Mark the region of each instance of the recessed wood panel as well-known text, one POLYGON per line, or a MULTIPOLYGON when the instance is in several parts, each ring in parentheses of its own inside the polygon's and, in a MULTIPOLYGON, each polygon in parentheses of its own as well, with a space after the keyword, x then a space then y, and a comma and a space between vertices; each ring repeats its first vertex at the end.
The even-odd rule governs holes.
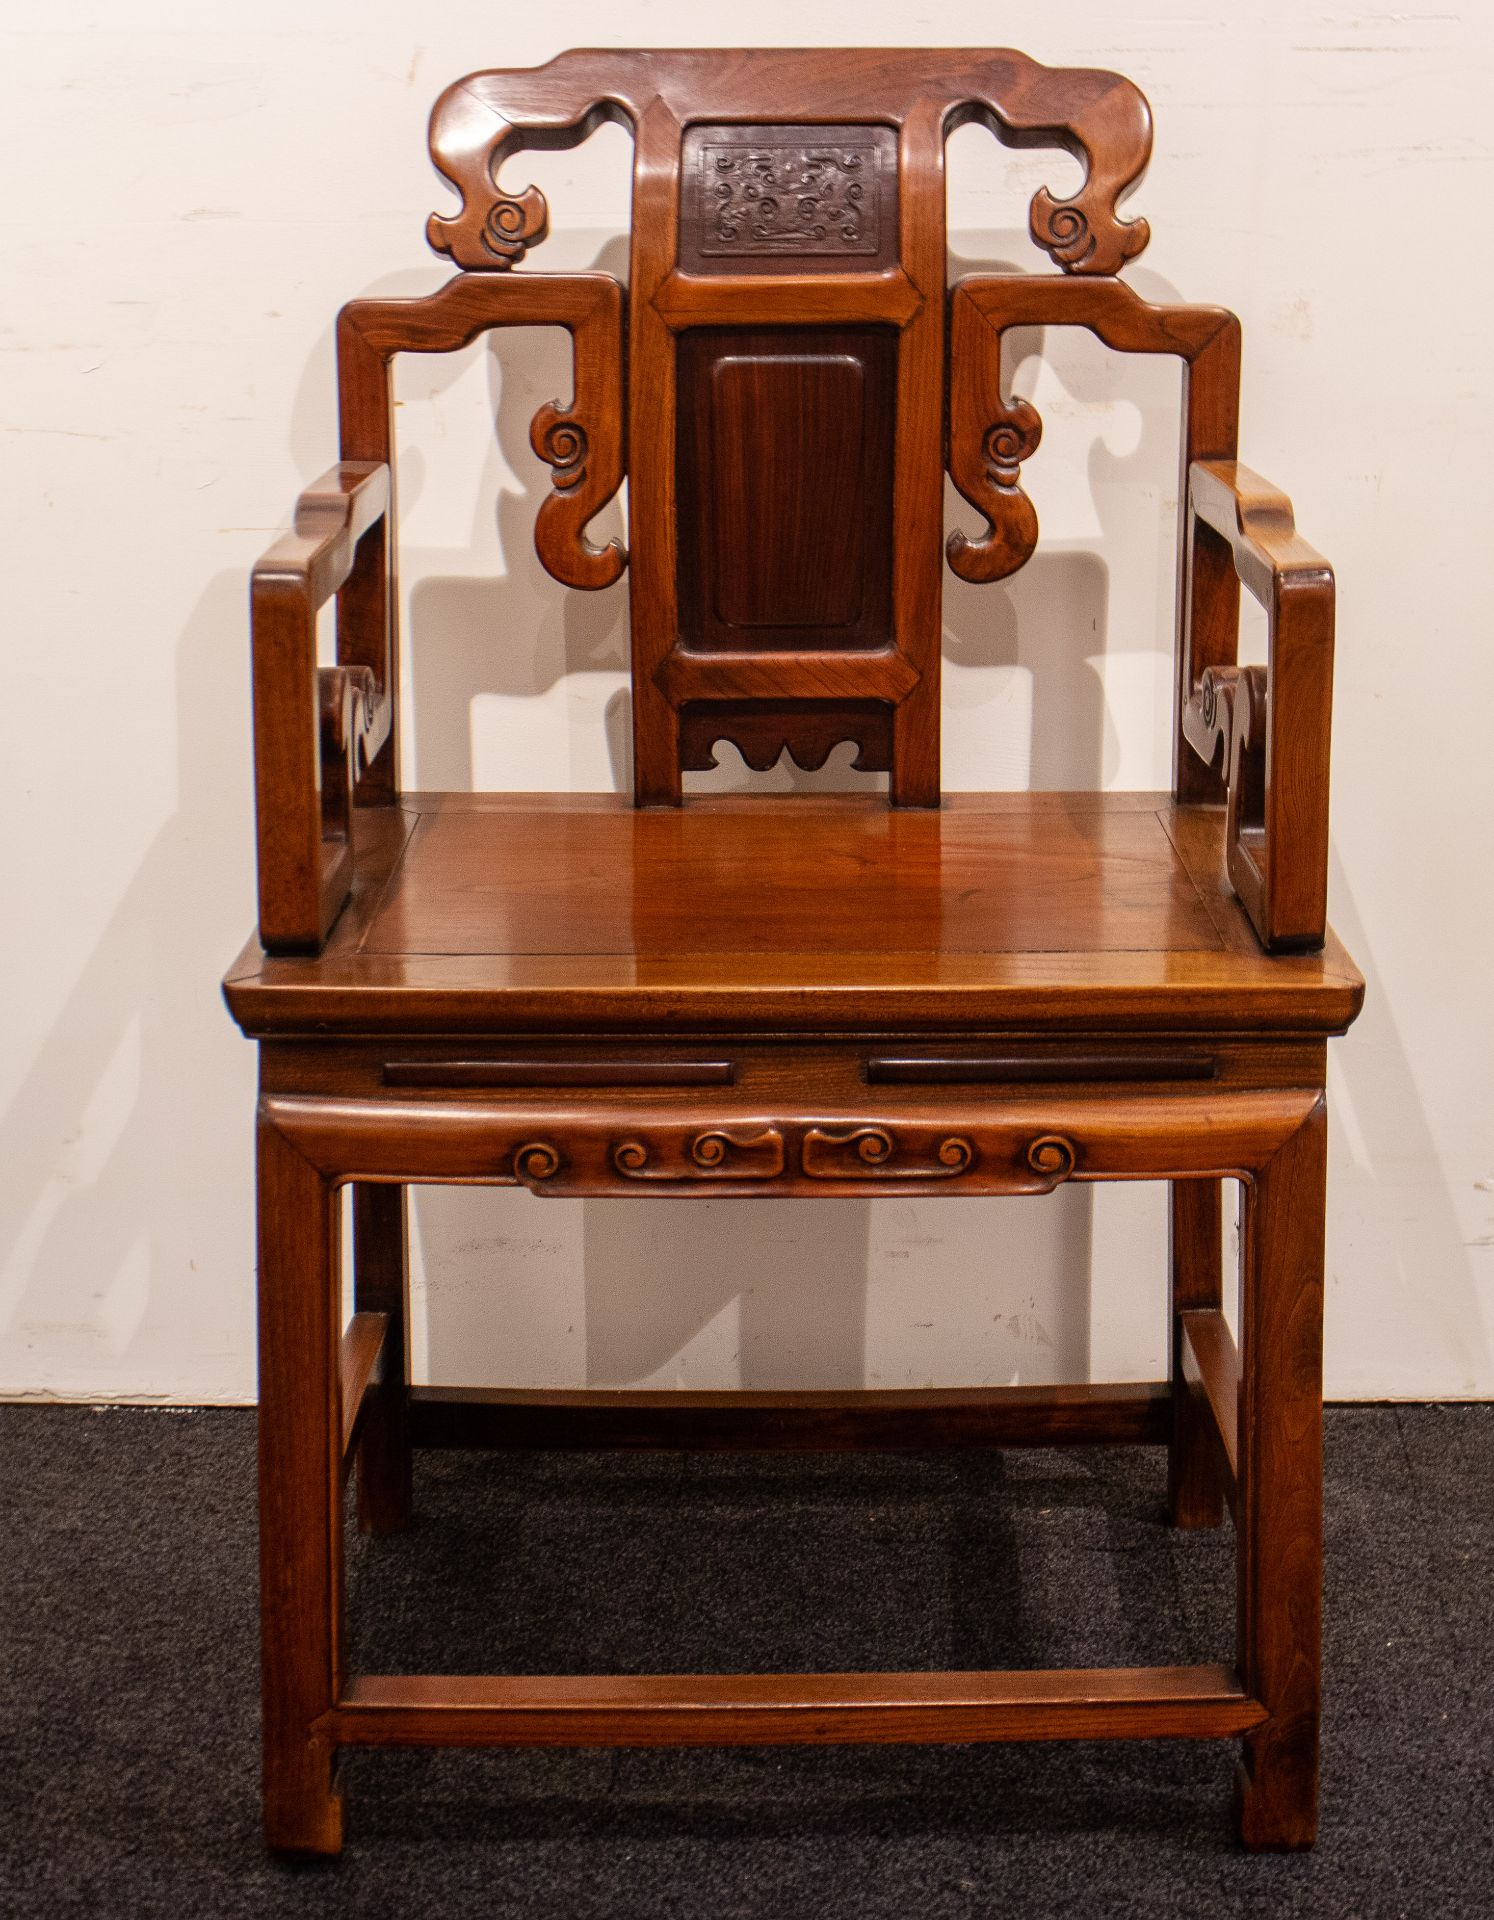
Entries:
POLYGON ((701 329, 681 338, 679 371, 679 600, 681 639, 688 648, 738 651, 864 649, 885 647, 891 635, 891 497, 897 339, 889 328, 865 328, 701 329))
POLYGON ((722 626, 846 628, 858 624, 864 603, 861 525, 839 486, 826 486, 817 470, 816 449, 823 444, 836 480, 859 473, 865 465, 865 381, 862 363, 855 356, 803 353, 791 356, 725 355, 712 366, 710 408, 716 453, 713 478, 714 509, 709 534, 715 617, 722 626))

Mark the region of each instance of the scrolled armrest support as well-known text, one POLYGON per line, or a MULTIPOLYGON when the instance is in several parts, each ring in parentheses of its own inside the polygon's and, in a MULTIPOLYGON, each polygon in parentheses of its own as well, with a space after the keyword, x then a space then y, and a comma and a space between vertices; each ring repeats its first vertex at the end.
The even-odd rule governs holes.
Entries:
POLYGON ((1191 690, 1182 718, 1184 738, 1206 764, 1221 756, 1227 782, 1226 853, 1228 877, 1264 946, 1273 951, 1314 950, 1325 940, 1328 849, 1328 783, 1335 606, 1335 580, 1327 561, 1297 535, 1290 502, 1249 469, 1231 461, 1201 461, 1190 466, 1189 492, 1194 541, 1211 536, 1227 545, 1238 579, 1265 609, 1268 623, 1267 667, 1210 666, 1191 690))
POLYGON ((258 561, 251 578, 260 936, 267 950, 289 951, 319 948, 349 893, 352 867, 352 803, 357 782, 389 737, 393 704, 372 668, 356 665, 317 667, 317 615, 354 575, 361 543, 390 509, 390 472, 384 463, 349 461, 336 466, 301 493, 291 527, 258 561))

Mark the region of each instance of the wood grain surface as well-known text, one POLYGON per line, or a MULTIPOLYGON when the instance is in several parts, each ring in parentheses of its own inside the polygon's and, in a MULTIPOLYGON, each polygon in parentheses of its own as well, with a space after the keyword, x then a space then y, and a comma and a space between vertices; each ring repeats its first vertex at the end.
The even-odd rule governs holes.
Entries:
POLYGON ((1150 110, 1132 83, 1100 69, 1051 69, 1008 49, 572 51, 539 68, 469 74, 436 102, 430 152, 460 204, 430 218, 427 237, 460 271, 431 296, 352 301, 337 321, 341 463, 308 491, 252 582, 260 927, 224 983, 232 1014, 261 1043, 259 1112, 261 1547, 266 1837, 278 1849, 335 1853, 343 1835, 335 1759, 345 1744, 664 1744, 1156 1737, 1243 1738, 1239 1830, 1248 1847, 1303 1847, 1315 1834, 1319 1724, 1325 1043, 1358 1014, 1364 983, 1325 921, 1334 583, 1280 494, 1238 463, 1241 329, 1222 308, 1149 303, 1114 278, 1149 235, 1117 211, 1151 152, 1150 110), (354 1468, 363 1528, 383 1534, 410 1520, 413 1445, 832 1446, 1076 1443, 1165 1443, 1173 1522, 1238 1527, 1237 1640, 1233 1664, 1026 1673, 564 1676, 348 1675, 342 1645, 342 1480, 354 1468), (1171 1182, 1169 1380, 841 1395, 525 1394, 410 1381, 407 1190, 413 1183, 519 1185, 541 1197, 1034 1195, 1105 1178, 1171 1182), (1026 564, 1040 537, 1025 472, 1043 458, 1038 410, 1008 388, 1003 347, 1016 328, 1083 326, 1113 350, 1183 361, 1171 793, 941 795, 942 569, 988 584, 1026 564), (630 573, 632 802, 611 795, 414 795, 401 790, 393 360, 456 350, 495 328, 562 326, 574 341, 574 391, 535 412, 530 443, 553 477, 534 526, 540 562, 559 584, 596 590, 630 573), (1080 164, 1074 192, 1035 191, 1028 225, 1057 272, 946 277, 945 140, 969 121, 1011 146, 1060 148, 1080 164), (502 176, 523 149, 572 148, 607 120, 633 132, 629 278, 522 271, 549 228, 545 194, 502 176), (821 767, 840 742, 889 779, 882 795, 686 797, 682 778, 727 741, 754 767, 821 767), (1245 1192, 1239 1348, 1223 1316, 1222 1188, 1245 1192), (1239 663, 1240 586, 1266 608, 1267 663, 1239 663), (353 1317, 342 1329, 340 1189, 352 1187, 353 1317), (630 543, 593 541, 589 525, 627 481, 630 543), (944 543, 945 472, 980 518, 944 543), (318 661, 317 611, 337 596, 337 664, 318 661))

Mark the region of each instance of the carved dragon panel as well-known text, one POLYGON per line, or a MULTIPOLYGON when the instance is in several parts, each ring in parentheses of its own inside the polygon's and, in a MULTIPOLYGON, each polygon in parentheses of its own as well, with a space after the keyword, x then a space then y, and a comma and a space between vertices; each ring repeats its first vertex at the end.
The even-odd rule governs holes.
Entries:
POLYGON ((891 128, 871 126, 728 125, 688 128, 682 147, 683 204, 679 260, 687 271, 722 273, 771 271, 781 266, 825 272, 877 270, 896 259, 897 211, 897 140, 891 128))

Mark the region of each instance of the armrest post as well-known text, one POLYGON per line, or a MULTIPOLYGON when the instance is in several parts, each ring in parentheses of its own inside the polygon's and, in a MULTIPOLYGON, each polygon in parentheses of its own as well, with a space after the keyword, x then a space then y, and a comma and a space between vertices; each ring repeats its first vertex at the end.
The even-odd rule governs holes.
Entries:
POLYGON ((1220 752, 1228 784, 1227 861, 1230 880, 1265 947, 1273 951, 1317 950, 1325 938, 1328 853, 1328 782, 1335 610, 1335 582, 1328 562, 1297 535, 1289 501, 1250 470, 1234 462, 1198 461, 1190 468, 1190 569, 1227 555, 1239 580, 1267 611, 1268 660, 1266 669, 1207 665, 1188 698, 1183 717, 1183 734, 1205 765, 1220 752))
POLYGON ((348 582, 386 513, 389 500, 389 469, 380 463, 344 462, 306 489, 297 504, 292 528, 256 564, 251 583, 260 936, 267 950, 316 950, 325 939, 350 890, 352 865, 352 796, 360 775, 384 747, 390 734, 391 702, 371 671, 358 665, 317 668, 317 618, 320 608, 348 582))

